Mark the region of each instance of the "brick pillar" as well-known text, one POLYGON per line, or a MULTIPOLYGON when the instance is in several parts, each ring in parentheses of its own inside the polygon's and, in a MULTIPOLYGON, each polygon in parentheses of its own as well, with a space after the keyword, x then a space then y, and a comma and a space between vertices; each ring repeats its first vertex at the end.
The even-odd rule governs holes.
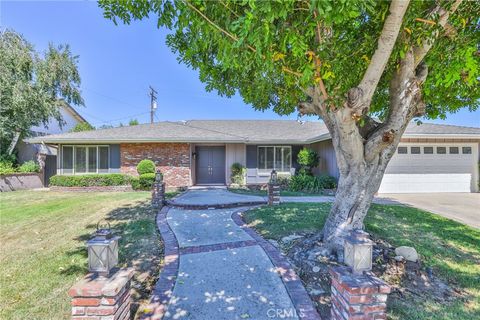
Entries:
POLYGON ((276 205, 280 204, 280 187, 278 184, 274 183, 268 183, 268 205, 276 205))
POLYGON ((153 207, 161 209, 163 206, 165 202, 165 183, 163 182, 161 183, 155 182, 152 189, 152 198, 151 202, 153 206, 153 207))
POLYGON ((98 275, 90 273, 72 287, 68 293, 71 298, 72 312, 72 320, 130 320, 130 285, 133 274, 133 269, 129 268, 127 269, 121 269, 108 277, 99 277, 98 275))
POLYGON ((332 303, 331 314, 332 320, 364 320, 387 319, 386 312, 386 306, 387 296, 390 292, 391 288, 387 283, 370 273, 366 273, 358 275, 352 273, 349 267, 340 266, 342 267, 333 267, 329 269, 332 282, 331 286, 332 294, 331 292, 332 303))

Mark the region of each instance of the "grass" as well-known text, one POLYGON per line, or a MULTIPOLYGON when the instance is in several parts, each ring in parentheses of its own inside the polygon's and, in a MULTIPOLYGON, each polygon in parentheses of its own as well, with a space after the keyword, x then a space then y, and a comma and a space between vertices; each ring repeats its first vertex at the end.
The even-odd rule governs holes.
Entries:
MULTIPOLYGON (((406 245, 415 247, 421 256, 423 265, 432 267, 435 273, 454 287, 460 288, 466 291, 468 295, 466 302, 459 299, 451 303, 439 303, 427 297, 423 299, 412 301, 407 301, 396 299, 389 299, 388 313, 389 319, 480 319, 480 230, 475 229, 448 219, 415 208, 402 206, 372 205, 368 215, 365 221, 366 229, 376 237, 386 240, 394 246, 406 245)), ((267 238, 279 239, 284 236, 297 232, 320 230, 324 223, 330 208, 331 204, 327 203, 291 203, 273 207, 262 207, 248 212, 245 217, 246 221, 254 227, 267 238)))
MULTIPOLYGON (((229 188, 228 190, 231 192, 239 194, 252 195, 263 196, 267 196, 267 191, 265 190, 253 190, 245 188, 229 188)), ((311 193, 307 192, 295 191, 281 190, 280 193, 281 196, 324 196, 324 194, 320 193, 311 193)))
POLYGON ((139 289, 134 293, 137 300, 142 299, 154 280, 154 274, 158 272, 163 249, 155 224, 155 212, 149 204, 150 192, 85 193, 34 191, 21 191, 0 194, 0 270, 0 319, 70 319, 70 303, 67 294, 68 288, 87 273, 87 259, 85 241, 89 239, 99 220, 107 219, 120 236, 120 265, 125 266, 132 266, 136 269, 135 280, 139 289))

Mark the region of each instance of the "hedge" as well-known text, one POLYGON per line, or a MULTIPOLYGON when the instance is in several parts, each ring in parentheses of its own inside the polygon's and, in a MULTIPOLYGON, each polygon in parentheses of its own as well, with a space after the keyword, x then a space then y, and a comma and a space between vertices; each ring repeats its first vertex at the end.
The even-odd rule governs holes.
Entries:
POLYGON ((155 181, 155 173, 147 173, 143 174, 138 177, 132 177, 131 180, 131 184, 133 189, 136 190, 151 190, 153 185, 155 181))
POLYGON ((127 175, 121 174, 117 174, 113 173, 111 174, 96 174, 74 175, 56 175, 51 177, 49 181, 49 186, 74 187, 80 187, 103 186, 114 186, 129 185, 130 183, 131 177, 127 175))

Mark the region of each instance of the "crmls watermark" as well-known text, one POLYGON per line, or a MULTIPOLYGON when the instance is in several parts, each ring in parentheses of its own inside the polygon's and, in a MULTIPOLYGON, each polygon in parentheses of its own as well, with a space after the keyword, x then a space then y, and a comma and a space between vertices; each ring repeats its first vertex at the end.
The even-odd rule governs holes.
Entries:
MULTIPOLYGON (((276 308, 272 308, 267 310, 267 315, 269 318, 276 319, 284 319, 297 318, 296 316, 297 314, 294 308, 288 308, 284 309, 282 308, 274 309, 276 308)), ((303 313, 301 309, 300 312, 299 316, 303 318, 303 313)))

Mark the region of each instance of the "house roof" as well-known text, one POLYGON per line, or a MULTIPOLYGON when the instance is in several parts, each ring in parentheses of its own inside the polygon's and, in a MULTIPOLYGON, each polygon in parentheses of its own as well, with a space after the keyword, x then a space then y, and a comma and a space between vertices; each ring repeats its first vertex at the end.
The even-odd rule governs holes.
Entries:
POLYGON ((78 121, 82 123, 88 123, 88 121, 81 115, 69 104, 65 101, 61 99, 59 105, 62 107, 74 117, 78 121))
MULTIPOLYGON (((231 143, 278 143, 301 144, 325 140, 330 138, 327 128, 322 121, 312 121, 300 122, 293 120, 191 120, 175 122, 166 121, 155 123, 71 133, 58 134, 27 139, 26 141, 32 143, 109 143, 132 142, 175 142, 212 143, 216 142, 231 143)), ((476 128, 446 125, 430 124, 417 125, 412 122, 407 128, 404 137, 413 136, 427 136, 431 137, 444 136, 459 137, 472 136, 480 138, 480 128, 476 128)))

